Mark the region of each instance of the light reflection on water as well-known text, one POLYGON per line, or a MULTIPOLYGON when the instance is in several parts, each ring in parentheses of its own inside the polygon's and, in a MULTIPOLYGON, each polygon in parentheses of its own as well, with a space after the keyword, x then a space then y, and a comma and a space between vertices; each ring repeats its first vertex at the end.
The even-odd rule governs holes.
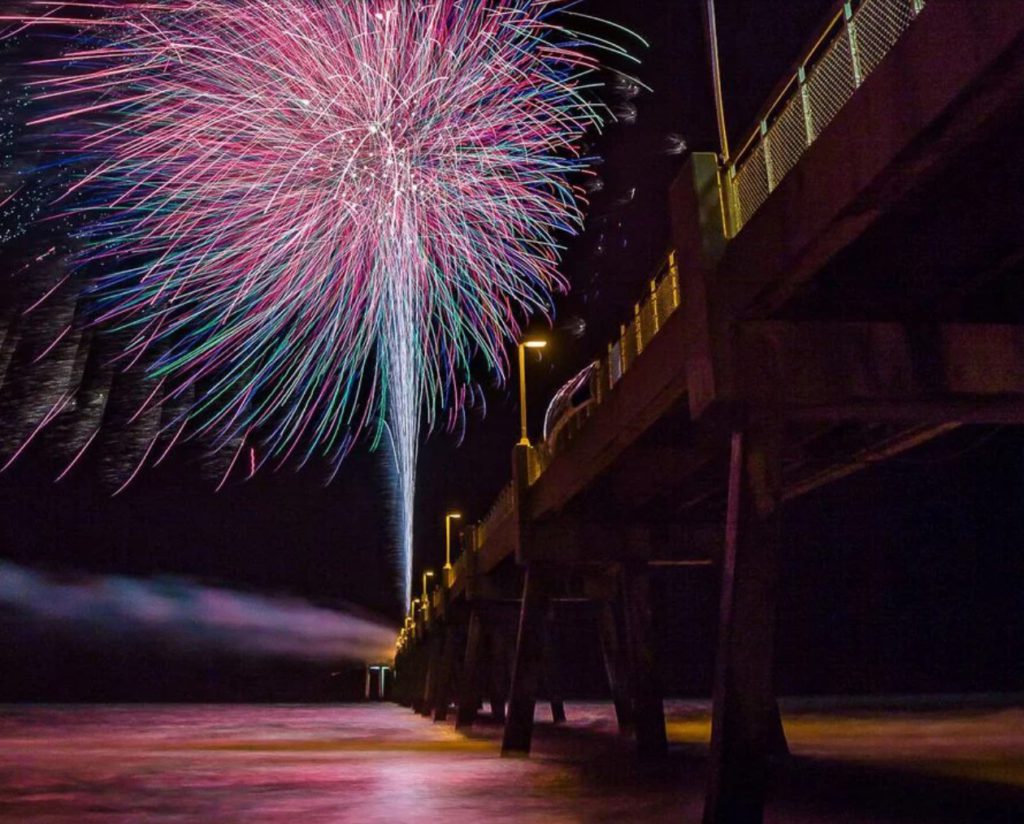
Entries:
POLYGON ((571 764, 555 756, 511 760, 499 758, 495 727, 472 739, 391 704, 329 707, 259 706, 180 706, 10 707, 0 713, 0 819, 13 820, 94 822, 169 819, 199 821, 405 822, 434 820, 449 824, 489 822, 580 822, 601 820, 634 821, 649 820, 649 801, 643 818, 630 817, 630 798, 602 799, 600 813, 585 808, 579 779, 571 764))
MULTIPOLYGON (((390 704, 327 706, 210 705, 0 707, 0 820, 23 822, 126 822, 165 821, 270 822, 437 822, 441 824, 570 823, 699 821, 709 727, 706 703, 672 702, 668 727, 675 751, 668 761, 644 765, 633 759, 630 741, 616 735, 610 708, 596 704, 570 704, 570 724, 556 732, 540 723, 531 759, 500 759, 498 727, 483 724, 469 738, 390 704)), ((1024 821, 1024 712, 1016 705, 982 711, 944 708, 917 711, 811 708, 786 712, 787 734, 796 757, 776 784, 766 822, 1024 821)))

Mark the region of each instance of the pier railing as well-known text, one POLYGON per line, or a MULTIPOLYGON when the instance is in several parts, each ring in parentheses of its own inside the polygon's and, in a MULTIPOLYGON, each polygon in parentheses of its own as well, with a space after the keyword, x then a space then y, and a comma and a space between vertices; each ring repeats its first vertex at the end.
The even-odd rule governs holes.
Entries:
MULTIPOLYGON (((669 252, 647 285, 643 298, 634 305, 632 317, 620 326, 619 334, 596 363, 591 378, 591 401, 573 413, 571 419, 561 422, 557 429, 557 435, 548 441, 539 443, 530 449, 528 460, 528 484, 534 484, 555 457, 577 434, 594 409, 605 400, 680 305, 680 277, 675 252, 669 252)), ((476 525, 473 546, 466 546, 465 551, 470 552, 482 547, 516 512, 518 489, 510 482, 501 492, 482 521, 476 525)), ((463 559, 453 565, 452 581, 458 581, 466 572, 466 565, 463 559)))
POLYGON ((557 435, 548 441, 537 444, 531 453, 530 484, 534 483, 561 449, 576 436, 585 421, 606 398, 680 305, 680 280, 676 254, 673 250, 664 258, 655 275, 648 283, 643 298, 634 305, 632 318, 620 325, 618 338, 608 344, 606 353, 595 363, 591 379, 591 402, 575 411, 571 420, 561 422, 557 429, 557 435))
MULTIPOLYGON (((763 111, 758 124, 726 168, 726 207, 729 236, 737 234, 886 56, 926 6, 926 0, 851 0, 842 3, 763 111)), ((534 484, 558 453, 571 442, 597 407, 607 398, 680 304, 680 277, 676 254, 670 251, 651 280, 641 300, 634 305, 632 317, 620 326, 619 334, 596 363, 591 378, 591 401, 570 412, 571 418, 560 423, 555 436, 529 450, 528 484, 534 484)), ((512 482, 504 488, 475 532, 475 547, 466 547, 468 552, 481 547, 515 514, 518 491, 512 482)), ((455 564, 453 580, 465 574, 465 564, 455 564)))
POLYGON ((925 7, 927 0, 852 0, 842 4, 762 113, 756 126, 728 166, 728 219, 731 237, 740 231, 872 72, 882 61, 925 7))

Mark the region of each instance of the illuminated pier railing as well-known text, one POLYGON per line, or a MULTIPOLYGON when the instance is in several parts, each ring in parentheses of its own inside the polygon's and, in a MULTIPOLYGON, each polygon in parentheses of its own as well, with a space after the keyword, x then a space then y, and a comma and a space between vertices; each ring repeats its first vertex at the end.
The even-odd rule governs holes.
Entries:
MULTIPOLYGON (((926 0, 852 0, 841 5, 765 110, 756 128, 728 166, 727 207, 730 237, 738 233, 894 46, 925 7, 926 0)), ((620 334, 592 368, 590 400, 570 410, 568 418, 560 421, 552 437, 529 450, 528 483, 534 484, 555 457, 576 436, 596 407, 609 395, 680 304, 680 280, 676 255, 671 252, 651 281, 642 300, 635 304, 632 319, 620 327, 620 334)), ((518 493, 513 483, 504 488, 484 520, 477 525, 471 551, 484 546, 515 514, 518 493)), ((452 581, 466 574, 465 563, 455 564, 452 581)))
POLYGON ((730 235, 735 236, 744 226, 871 73, 882 61, 925 7, 926 0, 861 0, 843 3, 764 112, 757 126, 728 166, 730 235))
MULTIPOLYGON (((594 408, 606 398, 680 305, 680 279, 675 253, 671 251, 649 283, 643 299, 634 306, 633 315, 629 322, 621 325, 618 338, 608 346, 605 355, 595 362, 590 382, 590 401, 572 412, 572 418, 558 427, 556 437, 538 444, 529 450, 528 480, 531 485, 535 483, 559 451, 575 437, 594 408)), ((517 491, 514 483, 509 483, 501 492, 484 519, 475 526, 471 543, 464 544, 466 552, 454 563, 450 579, 453 584, 466 576, 466 553, 473 552, 486 545, 488 539, 507 526, 507 521, 516 515, 517 491)))
POLYGON ((644 298, 634 306, 633 316, 628 323, 621 325, 618 338, 608 345, 606 354, 595 362, 591 379, 591 401, 574 410, 572 418, 558 425, 556 436, 537 445, 531 452, 530 477, 531 485, 541 475, 555 455, 579 432, 583 424, 596 407, 601 404, 680 305, 680 281, 676 253, 670 252, 660 266, 655 277, 650 280, 644 298))
POLYGON ((476 534, 477 548, 486 544, 488 536, 494 533, 503 522, 514 515, 516 503, 516 490, 514 484, 511 482, 505 486, 492 506, 484 520, 477 525, 476 534))

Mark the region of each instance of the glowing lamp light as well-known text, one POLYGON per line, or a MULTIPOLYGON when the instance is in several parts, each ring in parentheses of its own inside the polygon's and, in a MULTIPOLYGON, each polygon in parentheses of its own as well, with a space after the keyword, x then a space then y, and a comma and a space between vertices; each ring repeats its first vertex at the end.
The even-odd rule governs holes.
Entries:
POLYGON ((451 572, 452 568, 451 561, 451 521, 461 519, 462 515, 458 512, 451 512, 446 514, 445 521, 445 556, 446 560, 444 568, 445 576, 445 583, 450 586, 451 582, 451 572))
POLYGON ((528 435, 526 402, 527 404, 526 375, 526 364, 525 353, 526 349, 539 351, 547 347, 547 341, 542 338, 535 337, 525 339, 518 344, 520 412, 521 436, 519 443, 522 446, 531 446, 528 435))

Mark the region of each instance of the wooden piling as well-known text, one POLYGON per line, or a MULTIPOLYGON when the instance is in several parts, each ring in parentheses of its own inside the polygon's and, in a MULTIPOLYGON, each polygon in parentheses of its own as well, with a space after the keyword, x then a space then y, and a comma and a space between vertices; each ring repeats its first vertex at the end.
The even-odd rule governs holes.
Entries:
POLYGON ((543 678, 545 690, 550 705, 553 723, 557 724, 566 722, 566 716, 564 700, 564 689, 559 659, 553 637, 555 617, 550 606, 543 625, 543 678))
POLYGON ((502 756, 529 754, 531 744, 536 698, 541 674, 544 626, 544 622, 551 596, 551 573, 543 564, 532 563, 527 566, 524 586, 512 679, 510 698, 502 745, 502 756))
POLYGON ((629 562, 623 565, 622 572, 623 601, 628 644, 633 711, 638 754, 644 758, 662 757, 667 751, 667 743, 661 682, 656 661, 651 613, 649 573, 645 564, 629 562))
POLYGON ((483 653, 484 635, 483 621, 480 608, 475 605, 471 611, 467 635, 465 654, 458 700, 456 720, 456 729, 466 729, 472 726, 476 718, 479 699, 480 666, 483 653))
POLYGON ((605 669, 620 733, 632 733, 634 729, 634 718, 628 678, 628 661, 621 640, 621 635, 613 605, 607 601, 599 605, 598 620, 598 628, 605 669))
POLYGON ((746 420, 733 430, 731 441, 726 539, 721 586, 718 647, 714 686, 710 774, 703 820, 705 824, 762 824, 768 758, 784 749, 784 735, 773 687, 773 664, 780 540, 781 470, 780 460, 781 424, 775 421, 753 422, 746 420))
POLYGON ((438 722, 443 722, 447 720, 448 709, 451 702, 451 687, 455 678, 455 665, 459 644, 459 630, 454 624, 448 624, 444 629, 444 635, 443 648, 440 660, 440 669, 438 677, 435 683, 435 691, 433 709, 433 721, 438 722))

